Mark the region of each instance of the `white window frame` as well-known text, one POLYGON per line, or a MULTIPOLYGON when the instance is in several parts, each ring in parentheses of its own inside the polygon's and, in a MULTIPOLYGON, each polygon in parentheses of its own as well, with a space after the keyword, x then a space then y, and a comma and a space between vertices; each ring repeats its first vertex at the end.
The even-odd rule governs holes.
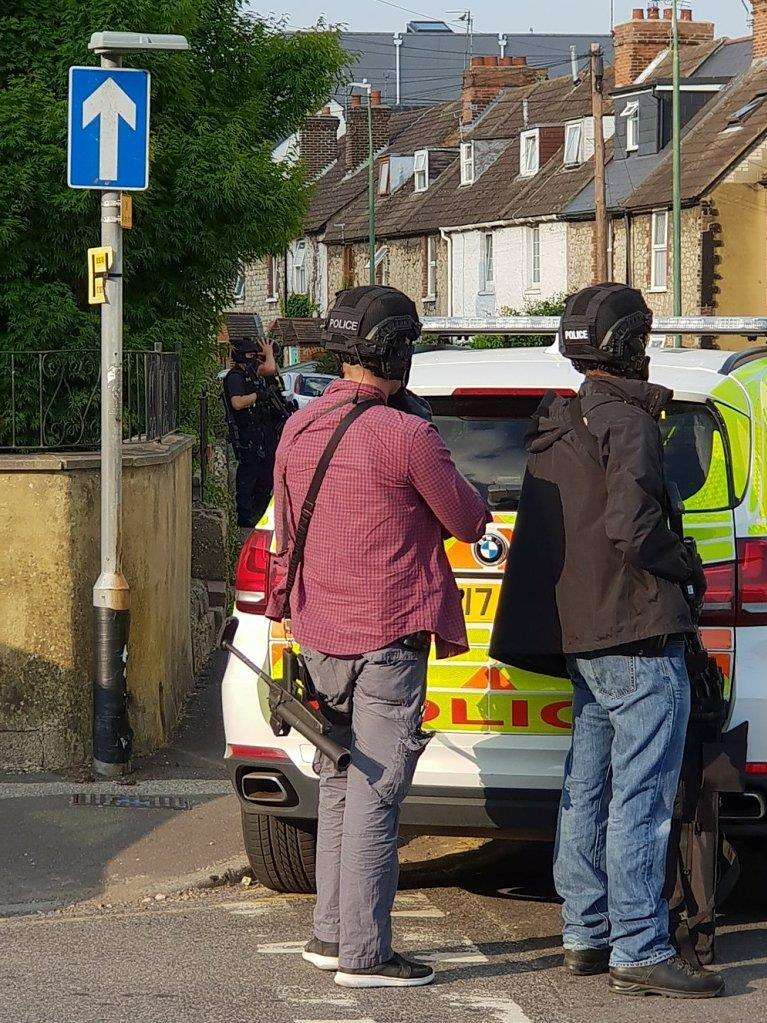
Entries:
POLYGON ((531 177, 538 173, 540 162, 540 134, 538 129, 531 129, 533 130, 523 131, 520 135, 520 175, 524 177, 531 177), (528 142, 534 141, 534 149, 528 151, 528 142), (528 152, 532 152, 532 158, 528 159, 528 152))
POLYGON ((493 232, 485 232, 481 237, 481 290, 483 294, 489 294, 494 292, 494 237, 493 232))
POLYGON ((620 115, 626 120, 626 152, 634 152, 638 150, 639 146, 638 136, 639 132, 639 100, 633 100, 628 103, 620 115))
POLYGON ((307 294, 307 278, 306 267, 307 245, 306 240, 302 240, 295 243, 292 260, 292 281, 294 294, 307 294))
POLYGON ((385 196, 390 194, 390 185, 391 181, 390 164, 388 157, 382 161, 379 171, 379 177, 377 193, 380 196, 385 196))
POLYGON ((582 161, 583 139, 583 121, 580 121, 566 123, 565 130, 564 155, 563 159, 565 167, 577 167, 582 161), (574 148, 575 152, 571 152, 574 148))
POLYGON ((651 292, 659 293, 668 291, 669 262, 668 257, 668 242, 669 210, 653 210, 651 221, 650 254, 651 283, 650 288, 651 292), (658 238, 659 233, 658 228, 661 223, 663 224, 663 241, 659 243, 658 238), (662 275, 659 272, 658 259, 662 259, 662 275))
POLYGON ((474 183, 475 179, 475 150, 474 141, 461 143, 460 154, 460 185, 470 185, 474 183))
POLYGON ((541 287, 541 258, 540 235, 540 224, 534 224, 527 227, 526 232, 527 254, 527 278, 528 288, 535 291, 541 287))
MULTIPOLYGON (((389 271, 388 246, 383 245, 376 250, 375 257, 375 269, 377 273, 379 267, 382 266, 381 285, 388 285, 389 279, 389 271)), ((365 268, 366 278, 369 278, 370 262, 369 257, 365 263, 365 268)))
POLYGON ((423 297, 424 300, 433 301, 436 299, 437 271, 437 237, 434 235, 427 236, 426 255, 427 266, 426 293, 423 297))
POLYGON ((244 264, 239 264, 233 287, 232 293, 233 303, 237 305, 244 305, 246 296, 246 277, 244 264))
POLYGON ((415 151, 414 158, 414 191, 420 193, 427 191, 429 186, 429 153, 428 149, 424 149, 415 151))

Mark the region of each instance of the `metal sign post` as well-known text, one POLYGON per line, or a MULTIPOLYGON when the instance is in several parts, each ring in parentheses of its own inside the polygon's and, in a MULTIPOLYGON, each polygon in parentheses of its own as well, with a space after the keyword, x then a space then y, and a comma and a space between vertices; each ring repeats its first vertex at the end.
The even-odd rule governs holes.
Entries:
POLYGON ((70 69, 68 168, 69 187, 101 190, 101 245, 109 268, 103 276, 103 298, 99 295, 101 307, 101 570, 93 590, 94 642, 93 711, 93 771, 98 775, 109 778, 129 772, 132 749, 132 733, 128 717, 127 669, 130 610, 130 589, 122 568, 122 470, 123 190, 142 190, 148 188, 148 161, 150 81, 148 71, 121 69, 123 51, 188 49, 185 37, 103 32, 93 34, 88 48, 101 56, 101 68, 75 67, 70 69))

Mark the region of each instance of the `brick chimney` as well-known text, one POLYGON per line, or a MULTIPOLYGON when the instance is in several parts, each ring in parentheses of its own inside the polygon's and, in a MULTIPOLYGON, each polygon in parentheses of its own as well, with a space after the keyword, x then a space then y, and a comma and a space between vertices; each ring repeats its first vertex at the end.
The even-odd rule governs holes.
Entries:
POLYGON ((767 0, 752 0, 753 24, 753 59, 755 62, 767 59, 767 0))
POLYGON ((470 67, 463 73, 461 97, 461 124, 467 124, 476 118, 503 89, 530 85, 547 78, 547 69, 529 67, 525 56, 498 57, 494 56, 478 56, 471 59, 470 67))
MULTIPOLYGON (((646 15, 644 9, 640 7, 633 9, 631 21, 614 27, 614 43, 615 87, 620 88, 631 84, 662 51, 671 45, 671 10, 665 10, 661 19, 658 3, 649 3, 646 15)), ((681 48, 713 41, 715 29, 714 24, 709 22, 696 22, 692 20, 692 11, 684 9, 680 12, 679 35, 681 48)), ((754 5, 755 16, 758 4, 767 7, 767 0, 758 0, 754 5)))
POLYGON ((336 160, 338 154, 337 135, 340 120, 331 114, 330 108, 326 107, 321 113, 307 118, 301 131, 299 139, 301 157, 307 169, 308 177, 313 180, 323 170, 336 160))
MULTIPOLYGON (((368 159, 367 98, 354 93, 350 98, 350 104, 347 113, 346 146, 346 168, 350 171, 358 167, 368 159)), ((382 105, 380 90, 372 90, 371 99, 373 138, 373 148, 374 154, 389 144, 389 124, 391 109, 382 105)))

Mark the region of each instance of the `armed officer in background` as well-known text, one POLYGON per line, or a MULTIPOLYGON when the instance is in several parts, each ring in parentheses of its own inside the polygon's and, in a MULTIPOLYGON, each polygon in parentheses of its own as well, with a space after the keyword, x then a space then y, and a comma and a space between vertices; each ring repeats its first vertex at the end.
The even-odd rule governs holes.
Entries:
POLYGON ((238 525, 243 528, 254 528, 265 512, 272 497, 275 453, 285 423, 295 407, 282 396, 273 343, 255 336, 237 340, 231 350, 233 365, 223 378, 223 395, 229 429, 229 435, 238 463, 236 477, 236 508, 238 525))

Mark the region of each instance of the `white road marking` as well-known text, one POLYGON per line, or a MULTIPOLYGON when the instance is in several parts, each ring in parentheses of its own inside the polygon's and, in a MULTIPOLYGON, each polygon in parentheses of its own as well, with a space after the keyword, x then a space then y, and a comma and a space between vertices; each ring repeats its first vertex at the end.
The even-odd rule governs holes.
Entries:
POLYGON ((423 961, 444 964, 485 964, 491 960, 483 953, 470 940, 463 940, 459 947, 440 948, 430 951, 412 950, 416 959, 423 961))
POLYGON ((296 942, 288 942, 264 944, 256 946, 256 952, 261 954, 282 955, 293 955, 302 953, 305 944, 304 940, 296 942))
POLYGON ((354 998, 348 997, 303 998, 292 997, 294 998, 287 999, 292 1003, 299 1004, 305 1006, 319 1004, 327 1006, 339 1007, 343 1008, 356 1007, 357 1004, 354 998))
POLYGON ((348 1017, 342 1020, 304 1020, 298 1019, 293 1022, 295 1023, 376 1023, 376 1021, 369 1018, 349 1019, 348 1017))
POLYGON ((403 918, 425 919, 430 918, 442 918, 446 915, 442 911, 433 907, 425 907, 421 909, 403 910, 396 910, 391 913, 392 917, 403 918))
POLYGON ((496 1023, 533 1023, 517 1003, 510 999, 468 995, 458 996, 449 996, 443 995, 442 998, 449 1002, 452 1007, 457 1008, 463 1007, 472 1011, 490 1013, 489 1019, 496 1023))

